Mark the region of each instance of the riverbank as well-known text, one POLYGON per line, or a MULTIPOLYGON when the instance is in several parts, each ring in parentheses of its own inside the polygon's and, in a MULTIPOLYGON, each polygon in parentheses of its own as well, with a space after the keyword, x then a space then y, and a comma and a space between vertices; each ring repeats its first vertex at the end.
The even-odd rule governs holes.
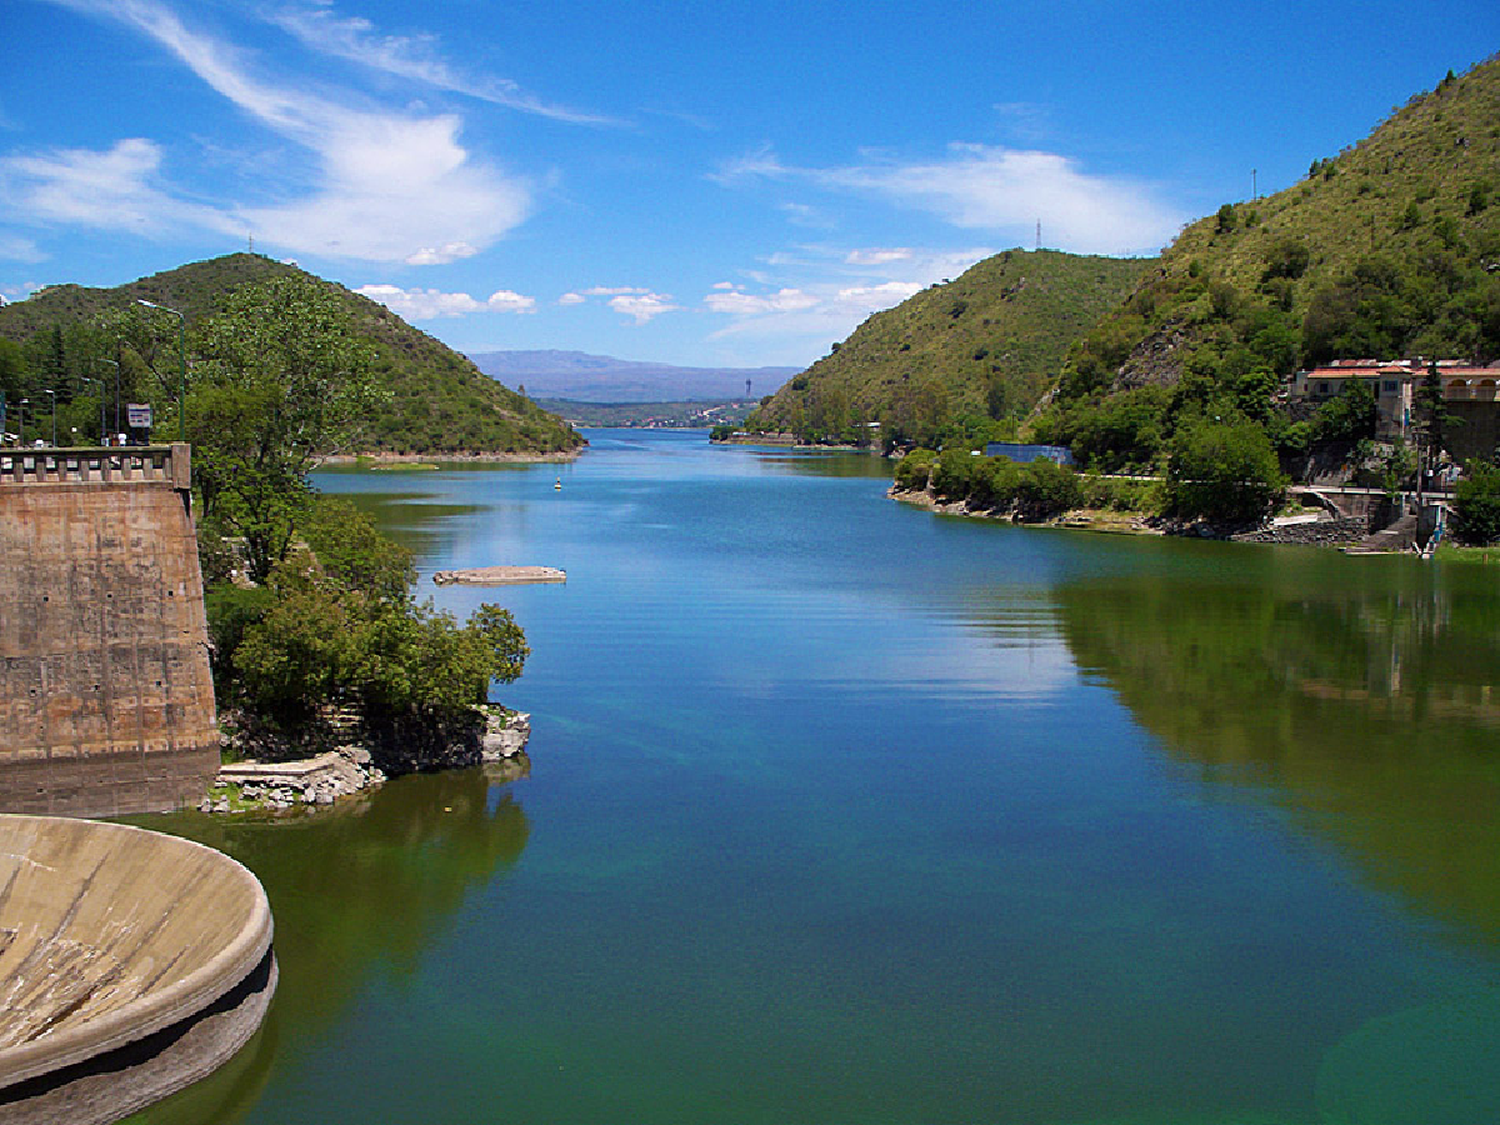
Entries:
POLYGON ((383 784, 389 779, 411 773, 485 765, 504 767, 508 779, 529 773, 528 745, 531 731, 530 714, 490 707, 483 709, 484 729, 477 737, 454 744, 438 758, 396 755, 349 742, 311 757, 267 760, 247 759, 223 764, 211 788, 198 806, 199 811, 220 814, 261 813, 285 814, 292 811, 327 807, 383 784))
POLYGON ((385 451, 330 455, 321 458, 317 467, 360 465, 428 464, 459 463, 566 463, 576 460, 587 447, 586 443, 577 449, 565 451, 536 452, 441 452, 397 453, 385 451))
MULTIPOLYGON (((1190 521, 1170 518, 1144 511, 1089 508, 1072 509, 1051 518, 1036 520, 1021 519, 1012 509, 977 509, 965 501, 942 501, 927 490, 903 489, 893 484, 886 493, 889 498, 939 514, 1002 521, 1031 526, 1120 534, 1215 539, 1249 543, 1310 546, 1347 549, 1369 541, 1369 520, 1365 517, 1336 518, 1308 514, 1279 517, 1259 527, 1215 524, 1204 520, 1190 521)), ((1371 549, 1361 553, 1390 553, 1371 549)))
POLYGON ((1021 520, 1010 510, 972 508, 967 501, 943 501, 927 490, 907 490, 893 484, 887 491, 888 498, 938 514, 1016 523, 1034 527, 1049 527, 1135 535, 1169 535, 1168 525, 1158 517, 1139 511, 1117 511, 1106 509, 1074 509, 1055 517, 1043 520, 1021 520))

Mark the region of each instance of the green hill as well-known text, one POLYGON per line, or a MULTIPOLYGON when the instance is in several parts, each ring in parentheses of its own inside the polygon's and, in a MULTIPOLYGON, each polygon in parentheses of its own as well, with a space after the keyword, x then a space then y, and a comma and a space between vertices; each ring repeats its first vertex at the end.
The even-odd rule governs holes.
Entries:
POLYGON ((863 441, 864 422, 880 421, 887 440, 929 443, 952 425, 972 430, 991 420, 1014 422, 1026 416, 1054 381, 1068 346, 1127 295, 1150 260, 1078 256, 1052 251, 1009 250, 980 262, 953 281, 927 288, 894 308, 874 314, 830 354, 784 385, 751 416, 746 426, 764 432, 791 432, 808 441, 863 441))
MULTIPOLYGON (((0 388, 13 405, 23 397, 42 402, 46 387, 58 391, 59 413, 88 437, 96 437, 98 392, 88 388, 87 379, 105 379, 107 408, 114 406, 112 361, 120 363, 124 394, 144 401, 171 397, 172 387, 151 376, 151 370, 175 371, 175 320, 137 305, 141 299, 179 310, 186 316, 190 354, 195 323, 221 310, 227 296, 239 286, 283 275, 311 276, 296 268, 255 254, 239 253, 184 266, 112 288, 53 285, 18 303, 0 307, 0 388), (163 320, 172 338, 160 337, 163 320), (154 334, 142 331, 154 322, 154 334)), ((374 373, 390 396, 367 421, 360 446, 366 451, 404 453, 554 453, 577 449, 583 440, 562 420, 481 373, 472 362, 407 323, 389 309, 334 283, 315 279, 341 298, 374 352, 374 373)), ((45 436, 28 425, 28 435, 45 436)))
POLYGON ((1335 155, 1313 161, 1305 180, 1272 196, 1226 205, 1186 228, 1129 297, 1069 352, 1052 407, 1037 421, 1037 437, 1068 444, 1103 468, 1157 459, 1185 418, 1230 410, 1262 423, 1284 451, 1307 436, 1292 429, 1294 415, 1273 406, 1280 382, 1300 368, 1339 358, 1459 358, 1483 364, 1500 358, 1500 62, 1493 58, 1410 99, 1365 139, 1335 155))

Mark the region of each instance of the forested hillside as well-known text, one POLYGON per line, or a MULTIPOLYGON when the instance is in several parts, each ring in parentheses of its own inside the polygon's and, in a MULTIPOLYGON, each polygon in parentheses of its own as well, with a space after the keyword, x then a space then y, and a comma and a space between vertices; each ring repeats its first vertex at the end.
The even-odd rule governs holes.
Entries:
POLYGON ((951 430, 1014 429, 1054 381, 1068 347, 1110 309, 1122 302, 1151 260, 1077 256, 1053 251, 1028 252, 1016 249, 985 259, 953 281, 927 288, 896 307, 870 316, 848 339, 770 396, 747 422, 748 429, 794 432, 807 441, 862 441, 867 421, 880 421, 886 441, 930 444, 951 430))
MULTIPOLYGON (((231 294, 244 285, 284 276, 312 277, 295 267, 253 254, 241 253, 184 266, 111 289, 58 284, 0 309, 0 386, 10 406, 12 428, 18 402, 30 398, 33 411, 26 416, 27 437, 50 437, 48 389, 56 392, 62 441, 76 426, 81 440, 98 438, 101 397, 107 429, 114 429, 115 381, 118 371, 121 399, 154 403, 157 419, 173 418, 179 377, 178 319, 169 313, 141 306, 142 300, 180 311, 186 317, 189 382, 197 354, 199 326, 224 309, 231 294)), ((565 422, 481 373, 470 361, 404 321, 388 309, 334 283, 315 279, 349 309, 359 337, 368 345, 376 386, 383 391, 355 440, 359 450, 404 453, 553 453, 576 449, 583 441, 565 422)))
POLYGON ((1319 438, 1319 425, 1277 405, 1282 380, 1300 368, 1339 358, 1455 358, 1483 364, 1500 359, 1500 62, 1492 59, 1461 76, 1448 75, 1431 91, 1414 97, 1360 143, 1312 162, 1305 180, 1275 195, 1224 206, 1186 229, 1125 301, 1070 350, 1053 402, 1034 425, 1036 438, 1071 445, 1085 462, 1108 468, 1158 463, 1182 428, 1195 419, 1235 417, 1256 422, 1284 454, 1319 438))

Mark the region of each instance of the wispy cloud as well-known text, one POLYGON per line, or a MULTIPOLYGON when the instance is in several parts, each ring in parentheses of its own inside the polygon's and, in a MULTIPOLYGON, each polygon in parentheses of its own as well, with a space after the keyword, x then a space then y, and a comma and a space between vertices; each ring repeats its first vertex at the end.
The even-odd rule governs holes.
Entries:
POLYGON ((47 259, 47 255, 29 238, 0 231, 0 260, 28 263, 38 263, 47 259))
POLYGON ((159 173, 162 160, 161 148, 147 139, 133 138, 120 141, 107 150, 58 149, 42 154, 0 159, 0 196, 14 212, 49 224, 76 225, 155 236, 177 223, 228 233, 244 230, 228 216, 215 209, 181 200, 163 185, 159 173))
MULTIPOLYGON (((231 44, 189 27, 174 10, 156 0, 52 0, 77 12, 121 23, 156 42, 240 111, 311 153, 314 182, 302 195, 268 204, 213 207, 192 202, 190 193, 162 176, 163 153, 157 143, 140 139, 122 140, 105 151, 59 150, 0 161, 0 189, 25 218, 160 235, 186 227, 254 235, 265 244, 338 258, 434 264, 469 256, 505 235, 529 215, 533 191, 528 182, 476 157, 462 142, 462 122, 457 116, 374 110, 305 89, 301 83, 263 79, 253 57, 231 44)), ((300 188, 266 167, 267 188, 284 195, 300 188)))
POLYGON ((303 45, 315 51, 385 73, 516 110, 568 122, 584 124, 615 124, 611 119, 550 103, 524 90, 518 83, 506 78, 469 75, 461 72, 442 56, 438 39, 430 34, 401 35, 383 34, 366 18, 338 15, 331 7, 285 7, 266 13, 267 20, 300 41, 303 45))
POLYGON ((536 299, 508 290, 498 290, 482 303, 466 293, 417 288, 404 289, 390 284, 367 284, 354 291, 389 308, 407 320, 426 320, 488 312, 530 313, 535 311, 536 299))
POLYGON ((727 185, 753 178, 808 183, 829 191, 854 193, 881 198, 903 207, 924 211, 960 228, 998 232, 1019 243, 1029 243, 1035 222, 1042 222, 1045 245, 1082 253, 1132 254, 1156 252, 1189 216, 1158 198, 1152 186, 1132 179, 1087 173, 1074 159, 1059 154, 972 144, 952 144, 942 159, 905 162, 883 158, 835 168, 801 168, 784 164, 771 149, 762 148, 725 163, 713 178, 727 185))
POLYGON ((823 245, 798 247, 770 254, 763 259, 765 269, 744 272, 755 283, 719 282, 702 298, 703 308, 728 320, 711 334, 710 339, 749 338, 780 341, 790 355, 800 347, 804 355, 818 351, 832 341, 843 339, 867 316, 900 303, 935 281, 954 276, 995 251, 982 247, 948 250, 913 248, 845 248, 823 245), (771 278, 799 279, 796 284, 776 284, 771 278))

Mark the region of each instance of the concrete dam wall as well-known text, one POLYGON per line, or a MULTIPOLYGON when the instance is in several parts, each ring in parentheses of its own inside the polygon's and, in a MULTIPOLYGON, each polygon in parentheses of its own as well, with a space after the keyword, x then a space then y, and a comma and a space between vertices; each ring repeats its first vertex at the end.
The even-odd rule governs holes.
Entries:
POLYGON ((0 815, 0 1119, 10 1125, 100 1125, 117 1120, 207 1075, 242 1047, 260 1024, 277 983, 270 909, 258 879, 240 864, 201 844, 128 826, 62 818, 0 815))
POLYGON ((219 756, 201 577, 189 504, 189 446, 112 449, 0 451, 0 810, 78 816, 114 816, 171 809, 201 799, 218 765, 219 756))

